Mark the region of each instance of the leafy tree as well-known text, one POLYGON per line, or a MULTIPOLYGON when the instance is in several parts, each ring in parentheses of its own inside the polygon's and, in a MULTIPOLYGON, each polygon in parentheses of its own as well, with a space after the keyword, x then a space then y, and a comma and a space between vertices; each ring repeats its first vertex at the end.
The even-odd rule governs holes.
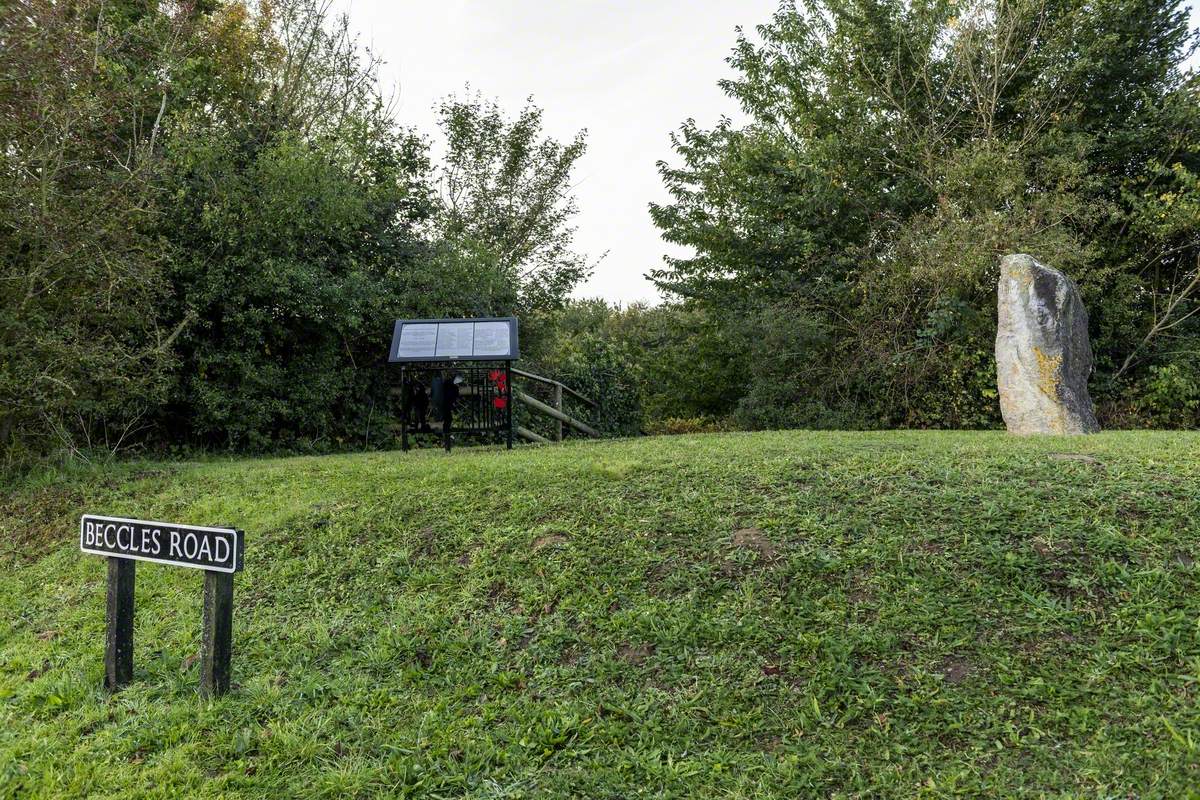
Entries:
POLYGON ((410 312, 408 291, 420 288, 417 264, 430 258, 420 227, 432 212, 426 144, 416 135, 396 128, 376 89, 374 62, 363 58, 343 19, 330 26, 319 5, 301 0, 258 12, 277 15, 266 23, 236 6, 224 7, 207 21, 214 41, 232 41, 230 48, 210 48, 181 78, 192 85, 239 86, 227 99, 190 106, 173 116, 164 135, 162 182, 172 200, 158 229, 176 253, 168 272, 173 290, 168 318, 187 325, 176 346, 182 364, 172 397, 162 416, 171 438, 224 447, 259 449, 305 443, 334 446, 363 442, 375 403, 385 397, 384 351, 392 319, 410 312), (239 57, 227 65, 225 53, 240 48, 239 57))
POLYGON ((700 302, 730 325, 759 331, 748 337, 781 355, 757 351, 743 410, 748 422, 789 407, 791 424, 979 426, 998 423, 990 355, 998 258, 1006 252, 1030 252, 1074 276, 1091 308, 1101 396, 1110 412, 1122 396, 1120 363, 1136 348, 1141 367, 1176 356, 1137 344, 1174 299, 1172 336, 1195 338, 1192 279, 1200 246, 1194 217, 1165 229, 1150 225, 1155 197, 1178 209, 1195 193, 1197 82, 1182 66, 1195 43, 1179 3, 1168 0, 970 0, 812 0, 800 6, 785 3, 754 40, 743 34, 729 61, 739 75, 722 86, 751 117, 744 127, 725 120, 709 131, 687 122, 673 140, 682 165, 659 165, 674 202, 650 209, 666 239, 694 248, 695 256, 673 259, 652 274, 662 288, 700 302))
POLYGON ((711 315, 693 304, 665 304, 654 306, 638 303, 623 307, 593 299, 569 301, 547 325, 554 333, 533 346, 528 354, 538 369, 578 389, 575 380, 589 386, 593 380, 585 366, 586 356, 600 360, 598 369, 619 372, 621 379, 610 382, 609 402, 619 410, 614 417, 623 420, 617 427, 627 432, 649 423, 654 426, 671 419, 713 419, 729 417, 745 390, 746 362, 742 355, 745 344, 730 328, 716 324, 711 315))
POLYGON ((518 286, 521 310, 557 307, 592 269, 586 257, 573 249, 574 227, 569 224, 577 212, 577 203, 571 192, 571 173, 585 150, 585 132, 581 131, 567 144, 543 134, 543 111, 530 103, 511 121, 496 104, 476 96, 466 100, 450 97, 439 105, 439 123, 446 140, 446 152, 439 176, 442 236, 456 248, 474 253, 483 248, 494 254, 495 264, 518 286))
POLYGON ((59 446, 76 453, 99 444, 111 451, 135 441, 242 449, 349 446, 363 441, 373 420, 387 420, 385 344, 397 316, 475 315, 553 309, 586 271, 585 261, 571 251, 569 174, 583 150, 582 134, 565 146, 541 134, 541 112, 530 105, 511 123, 492 104, 447 102, 443 110, 450 147, 439 204, 426 139, 396 124, 378 89, 376 63, 321 0, 211 0, 182 4, 113 0, 67 3, 34 0, 0 6, 0 449, 7 460, 59 446))
POLYGON ((136 438, 148 415, 163 398, 178 330, 165 325, 155 312, 167 289, 161 269, 166 254, 147 229, 159 209, 153 182, 153 149, 160 122, 157 73, 180 59, 177 42, 187 35, 188 19, 155 13, 140 2, 31 2, 0 5, 0 455, 8 460, 55 446, 74 452, 101 447, 110 450, 136 438))

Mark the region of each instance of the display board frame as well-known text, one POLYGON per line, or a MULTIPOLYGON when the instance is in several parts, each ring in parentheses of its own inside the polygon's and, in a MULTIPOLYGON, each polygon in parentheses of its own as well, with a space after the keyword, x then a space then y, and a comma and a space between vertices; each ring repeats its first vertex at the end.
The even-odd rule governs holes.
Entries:
POLYGON ((498 436, 511 451, 513 444, 513 394, 511 361, 500 362, 473 360, 468 364, 404 362, 401 367, 400 395, 401 443, 402 450, 409 450, 411 437, 434 433, 448 453, 456 436, 482 437, 486 440, 498 436), (447 396, 444 384, 438 394, 442 394, 441 403, 436 400, 432 382, 440 380, 443 384, 454 383, 453 397, 447 396), (414 397, 423 401, 414 405, 414 397))
POLYGON ((466 361, 510 362, 519 359, 519 334, 517 317, 485 317, 479 318, 396 319, 388 359, 388 363, 454 363, 466 361))

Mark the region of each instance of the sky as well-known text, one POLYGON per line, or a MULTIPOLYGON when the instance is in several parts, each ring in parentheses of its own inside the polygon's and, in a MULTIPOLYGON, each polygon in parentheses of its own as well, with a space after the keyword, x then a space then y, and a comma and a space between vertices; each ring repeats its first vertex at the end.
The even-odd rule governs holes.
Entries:
MULTIPOLYGON (((400 0, 333 0, 334 11, 347 13, 362 42, 384 61, 380 74, 383 91, 394 93, 398 120, 432 136, 436 134, 435 102, 451 94, 481 93, 515 115, 529 98, 545 110, 545 132, 561 141, 569 141, 579 129, 587 129, 588 151, 576 167, 577 248, 594 258, 607 254, 575 295, 624 303, 658 300, 657 290, 643 275, 661 264, 664 255, 684 252, 662 241, 648 214, 648 203, 669 201, 657 171, 658 160, 675 161, 668 135, 690 117, 706 128, 725 115, 741 120, 739 109, 717 86, 717 80, 733 75, 725 61, 736 40, 736 25, 749 31, 770 19, 778 0, 400 0)), ((1200 12, 1192 6, 1192 25, 1200 25, 1200 12)))
POLYGON ((570 140, 578 130, 587 128, 588 150, 577 166, 574 178, 578 209, 576 243, 578 250, 595 258, 607 252, 590 279, 574 292, 578 297, 600 297, 616 302, 655 301, 659 293, 643 275, 662 263, 663 254, 682 252, 663 242, 648 215, 649 202, 669 200, 657 171, 657 160, 673 160, 669 134, 691 116, 704 127, 714 125, 723 114, 739 120, 739 109, 717 86, 718 79, 733 75, 724 60, 736 42, 735 26, 753 27, 770 19, 778 0, 439 0, 335 0, 335 10, 347 13, 362 42, 385 62, 379 72, 384 93, 394 91, 397 119, 432 136, 436 131, 434 104, 446 95, 479 92, 515 116, 529 97, 545 111, 545 132, 561 141, 570 140))

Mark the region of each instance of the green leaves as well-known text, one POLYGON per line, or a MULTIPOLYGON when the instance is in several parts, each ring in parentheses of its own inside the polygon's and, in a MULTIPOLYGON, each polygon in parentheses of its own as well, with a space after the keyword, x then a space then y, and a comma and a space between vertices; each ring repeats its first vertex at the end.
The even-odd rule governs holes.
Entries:
POLYGON ((530 102, 511 121, 497 105, 475 96, 465 100, 453 97, 443 100, 438 109, 447 151, 439 172, 441 211, 439 219, 442 234, 451 248, 481 246, 487 249, 518 291, 522 309, 552 308, 562 304, 572 289, 592 271, 593 263, 573 249, 574 228, 570 224, 578 209, 571 188, 571 173, 585 150, 585 131, 581 131, 567 144, 542 134, 542 110, 530 102))
POLYGON ((559 306, 592 265, 572 250, 570 173, 584 149, 582 133, 564 144, 542 134, 540 109, 528 105, 511 121, 494 104, 447 100, 443 110, 449 151, 440 173, 444 195, 437 198, 427 139, 398 125, 380 94, 376 60, 360 46, 344 17, 334 18, 320 0, 294 0, 257 4, 223 0, 186 5, 96 2, 69 5, 37 0, 0 9, 0 74, 5 76, 0 101, 0 202, 0 464, 59 448, 73 455, 147 444, 247 450, 344 448, 369 445, 369 428, 384 429, 390 418, 384 350, 393 319, 400 316, 487 316, 559 306))
MULTIPOLYGON (((1200 248, 1191 200, 1200 156, 1191 145, 1200 120, 1194 77, 1184 72, 1184 59, 1196 40, 1176 0, 1107 0, 1099 5, 1071 0, 1024 0, 911 3, 867 0, 812 0, 783 5, 770 22, 739 38, 729 62, 737 74, 720 85, 750 118, 741 128, 726 119, 707 131, 688 120, 673 137, 678 163, 659 166, 673 202, 650 207, 665 239, 695 251, 650 274, 663 290, 697 301, 735 327, 750 329, 756 311, 776 309, 748 339, 785 338, 780 329, 794 324, 793 339, 815 324, 828 334, 824 344, 810 342, 800 363, 750 356, 760 383, 784 384, 802 367, 808 379, 790 394, 745 392, 742 402, 756 420, 816 424, 824 415, 848 415, 855 425, 992 425, 998 410, 975 379, 974 354, 994 332, 995 265, 1005 252, 1028 252, 1068 272, 1080 286, 1090 307, 1102 405, 1118 394, 1108 377, 1136 350, 1135 373, 1158 359, 1195 361, 1196 319, 1171 329, 1172 344, 1142 349, 1138 342, 1164 320, 1162 312, 1191 282, 1200 248), (920 341, 927 318, 946 301, 975 308, 967 326, 940 339, 945 351, 931 354, 920 341)), ((1190 296, 1174 316, 1195 308, 1190 296)))

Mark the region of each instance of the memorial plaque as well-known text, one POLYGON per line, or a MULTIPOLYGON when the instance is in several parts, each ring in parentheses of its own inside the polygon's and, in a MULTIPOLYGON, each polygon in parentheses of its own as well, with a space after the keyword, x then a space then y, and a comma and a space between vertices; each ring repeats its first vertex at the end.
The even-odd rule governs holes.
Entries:
POLYGON ((472 356, 474 344, 474 322, 463 322, 461 323, 442 323, 438 325, 437 344, 435 352, 435 359, 454 359, 472 356))
POLYGON ((490 322, 476 322, 474 333, 474 355, 483 356, 502 357, 510 351, 510 327, 507 322, 498 321, 490 322))
POLYGON ((201 527, 115 517, 84 515, 80 522, 80 549, 84 552, 98 555, 139 560, 218 572, 233 573, 241 569, 243 543, 241 532, 233 528, 201 527))
POLYGON ((480 361, 510 361, 519 359, 517 318, 499 318, 422 320, 396 320, 389 358, 389 362, 480 361))

